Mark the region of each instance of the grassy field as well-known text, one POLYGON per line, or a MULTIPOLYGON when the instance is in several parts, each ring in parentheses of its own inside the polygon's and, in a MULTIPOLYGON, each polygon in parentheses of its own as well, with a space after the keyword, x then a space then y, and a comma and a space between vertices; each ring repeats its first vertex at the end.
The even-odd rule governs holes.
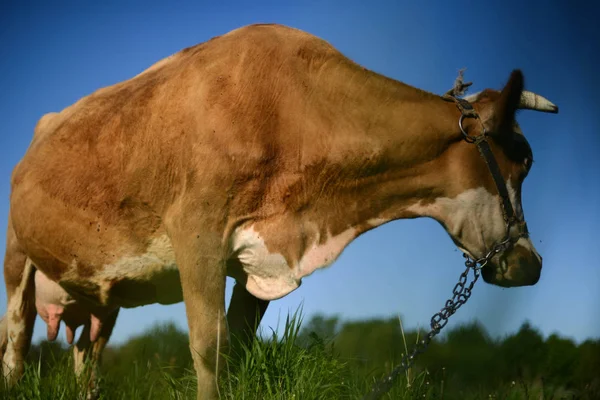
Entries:
MULTIPOLYGON (((338 320, 317 319, 309 322, 307 328, 302 330, 298 318, 292 317, 281 335, 272 332, 271 338, 255 341, 249 348, 244 348, 229 360, 226 376, 221 379, 220 391, 222 399, 360 399, 369 389, 374 381, 391 369, 396 358, 388 348, 388 362, 376 361, 378 366, 358 355, 349 358, 339 346, 350 348, 347 332, 353 333, 353 324, 345 325, 336 335, 337 340, 325 339, 318 334, 338 320)), ((513 381, 500 373, 496 378, 482 379, 488 370, 499 372, 493 366, 501 361, 484 355, 481 362, 475 355, 480 354, 477 341, 470 338, 473 352, 459 356, 460 367, 453 367, 441 342, 430 349, 433 355, 428 354, 430 367, 419 366, 400 377, 385 399, 569 399, 573 398, 600 399, 598 382, 583 383, 574 389, 554 379, 550 381, 539 374, 515 373, 513 381), (441 355, 448 367, 437 368, 430 362, 436 353, 441 355), (463 370, 468 371, 466 377, 454 372, 463 370)), ((195 399, 195 380, 188 348, 187 335, 171 324, 157 326, 142 336, 137 337, 118 347, 106 349, 101 376, 99 398, 121 400, 144 399, 195 399)), ((81 390, 72 371, 70 353, 61 344, 44 343, 32 349, 24 378, 11 390, 0 390, 0 399, 42 400, 78 399, 81 390)), ((397 344, 402 350, 417 338, 415 333, 405 335, 401 332, 401 340, 397 344)), ((380 322, 380 343, 387 347, 385 332, 393 322, 380 322)), ((472 334, 473 329, 464 327, 454 329, 455 336, 472 334)), ((377 351, 362 338, 349 336, 353 340, 362 341, 376 355, 377 351)), ((528 354, 536 351, 533 345, 524 341, 528 354)), ((570 369, 577 367, 575 362, 568 365, 570 369)), ((515 365, 515 372, 525 365, 515 365)), ((387 335, 393 341, 399 338, 387 335)))

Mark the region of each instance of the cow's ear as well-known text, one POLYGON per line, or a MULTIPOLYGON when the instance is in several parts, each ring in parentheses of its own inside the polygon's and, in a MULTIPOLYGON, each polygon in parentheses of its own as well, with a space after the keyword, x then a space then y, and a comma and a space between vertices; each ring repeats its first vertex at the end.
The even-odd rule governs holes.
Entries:
POLYGON ((490 135, 500 135, 514 124, 516 112, 520 105, 524 84, 524 80, 523 75, 520 70, 515 70, 511 74, 507 83, 501 91, 486 89, 477 94, 465 97, 469 101, 479 105, 478 110, 486 131, 490 135))
POLYGON ((513 70, 507 83, 500 93, 498 97, 493 103, 491 123, 489 127, 491 134, 503 132, 506 127, 511 127, 514 123, 516 111, 519 107, 520 101, 524 86, 524 78, 522 72, 519 70, 513 70))

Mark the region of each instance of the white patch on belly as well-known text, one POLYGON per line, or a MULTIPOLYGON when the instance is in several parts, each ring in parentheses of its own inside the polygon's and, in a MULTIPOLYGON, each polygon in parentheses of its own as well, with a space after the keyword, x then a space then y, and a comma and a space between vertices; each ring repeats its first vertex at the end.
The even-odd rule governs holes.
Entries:
POLYGON ((264 300, 273 300, 282 297, 286 295, 300 286, 300 280, 295 277, 284 256, 278 253, 271 253, 268 249, 264 241, 259 232, 255 231, 253 227, 236 230, 233 236, 232 245, 233 252, 242 265, 242 267, 248 278, 246 285, 246 289, 253 295, 264 300))
POLYGON ((152 303, 171 304, 183 301, 181 285, 178 268, 176 264, 174 251, 170 240, 166 234, 152 239, 145 253, 128 256, 124 256, 114 263, 105 265, 89 279, 103 288, 101 302, 107 304, 111 281, 128 280, 133 283, 137 282, 145 284, 151 283, 155 289, 155 293, 132 293, 131 298, 112 298, 110 302, 115 302, 123 307, 133 307, 152 303))
POLYGON ((458 246, 463 252, 477 258, 484 255, 487 251, 486 243, 491 244, 500 241, 505 235, 505 224, 501 207, 501 201, 498 195, 492 194, 482 187, 465 190, 454 198, 442 197, 438 198, 432 203, 423 205, 419 203, 410 206, 406 209, 420 215, 432 217, 445 225, 447 231, 455 240, 459 240, 465 248, 458 246))

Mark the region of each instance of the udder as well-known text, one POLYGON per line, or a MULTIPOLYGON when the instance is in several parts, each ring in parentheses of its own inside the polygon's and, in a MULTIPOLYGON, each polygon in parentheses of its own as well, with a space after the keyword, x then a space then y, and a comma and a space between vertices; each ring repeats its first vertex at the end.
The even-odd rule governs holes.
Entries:
POLYGON ((72 344, 74 337, 74 333, 78 326, 89 324, 91 325, 90 336, 92 342, 96 340, 100 332, 101 324, 100 320, 86 309, 74 299, 57 283, 51 280, 38 270, 35 274, 35 283, 36 307, 38 314, 44 321, 47 325, 47 339, 54 342, 58 334, 61 320, 65 323, 67 343, 72 344))

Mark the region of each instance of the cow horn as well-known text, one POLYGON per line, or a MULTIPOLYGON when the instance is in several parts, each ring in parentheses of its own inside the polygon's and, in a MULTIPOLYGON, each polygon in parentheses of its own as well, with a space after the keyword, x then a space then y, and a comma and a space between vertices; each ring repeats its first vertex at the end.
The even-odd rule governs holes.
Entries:
POLYGON ((523 90, 521 94, 520 101, 518 107, 520 109, 527 109, 545 112, 558 113, 558 107, 548 100, 542 96, 535 93, 529 91, 523 90))
MULTIPOLYGON (((542 96, 535 93, 529 91, 523 90, 520 99, 517 109, 527 109, 545 112, 554 113, 558 113, 558 107, 547 99, 542 96)), ((479 98, 482 92, 478 92, 464 97, 464 99, 470 102, 476 102, 479 98)))
POLYGON ((481 93, 482 92, 478 92, 464 97, 464 101, 465 100, 471 103, 475 102, 478 100, 481 93))

